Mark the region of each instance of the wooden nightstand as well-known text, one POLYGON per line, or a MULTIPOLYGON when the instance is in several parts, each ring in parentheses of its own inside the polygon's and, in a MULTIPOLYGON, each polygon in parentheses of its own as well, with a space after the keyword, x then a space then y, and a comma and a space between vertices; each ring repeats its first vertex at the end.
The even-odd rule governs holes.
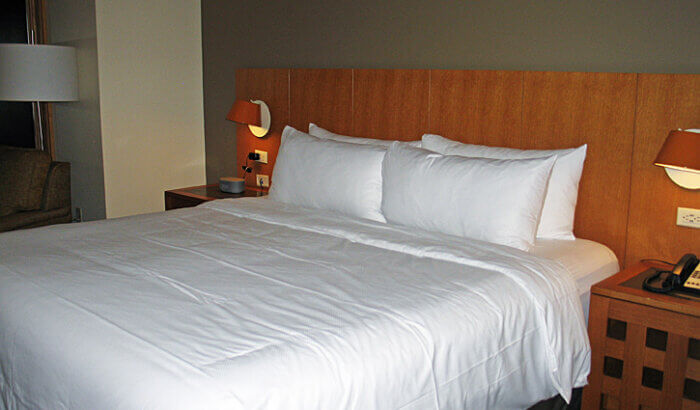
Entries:
MULTIPOLYGON (((618 408, 640 409, 651 408, 675 409, 700 408, 700 327, 700 301, 692 296, 685 298, 648 292, 641 289, 641 283, 648 274, 647 270, 655 264, 640 263, 592 286, 588 328, 592 351, 592 362, 588 385, 583 390, 583 409, 618 408)), ((657 265, 660 269, 669 267, 657 265)))
POLYGON ((205 202, 218 199, 250 197, 254 197, 267 195, 267 190, 247 187, 243 193, 237 194, 226 193, 219 190, 219 184, 211 184, 165 191, 164 195, 165 201, 165 209, 168 210, 187 207, 192 207, 205 202))

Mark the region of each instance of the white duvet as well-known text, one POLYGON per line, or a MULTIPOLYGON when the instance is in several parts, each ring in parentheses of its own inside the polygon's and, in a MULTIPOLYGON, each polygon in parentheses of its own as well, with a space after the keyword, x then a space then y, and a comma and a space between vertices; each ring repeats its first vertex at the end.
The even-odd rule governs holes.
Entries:
POLYGON ((68 408, 345 409, 522 408, 558 393, 568 399, 572 387, 584 386, 589 369, 589 347, 576 286, 559 264, 506 247, 299 208, 260 198, 214 201, 199 207, 120 219, 0 234, 0 408, 68 408))

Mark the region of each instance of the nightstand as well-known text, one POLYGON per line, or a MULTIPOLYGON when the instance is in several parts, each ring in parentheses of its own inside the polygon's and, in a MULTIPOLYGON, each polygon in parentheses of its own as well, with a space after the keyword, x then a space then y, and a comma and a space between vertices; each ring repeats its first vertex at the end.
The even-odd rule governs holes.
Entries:
POLYGON ((583 409, 620 408, 640 409, 651 408, 675 409, 700 408, 700 322, 700 299, 693 296, 684 297, 658 294, 642 290, 641 284, 651 267, 669 268, 651 263, 639 263, 597 284, 592 287, 588 327, 592 350, 592 362, 589 383, 583 390, 583 409))
POLYGON ((227 193, 220 191, 218 183, 217 184, 204 185, 165 191, 164 195, 165 201, 165 210, 169 210, 187 207, 192 207, 208 201, 219 199, 231 198, 254 197, 267 195, 267 190, 247 187, 243 193, 235 194, 227 193))

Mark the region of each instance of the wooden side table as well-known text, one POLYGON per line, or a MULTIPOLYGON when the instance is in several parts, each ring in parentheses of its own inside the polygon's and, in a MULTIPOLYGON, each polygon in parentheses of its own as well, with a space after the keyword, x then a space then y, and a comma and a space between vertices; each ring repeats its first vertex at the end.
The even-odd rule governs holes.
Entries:
MULTIPOLYGON (((592 350, 592 362, 588 385, 583 390, 583 409, 619 408, 626 409, 696 409, 700 408, 700 322, 700 302, 693 296, 686 297, 657 294, 643 290, 640 285, 654 263, 640 263, 616 274, 592 287, 588 327, 592 350)), ((657 268, 669 268, 657 264, 657 268)))
POLYGON ((164 195, 165 203, 165 210, 177 209, 187 207, 192 207, 208 201, 219 199, 231 198, 254 197, 267 195, 267 190, 265 189, 247 187, 243 193, 237 194, 227 193, 220 191, 218 184, 211 184, 165 191, 164 195))

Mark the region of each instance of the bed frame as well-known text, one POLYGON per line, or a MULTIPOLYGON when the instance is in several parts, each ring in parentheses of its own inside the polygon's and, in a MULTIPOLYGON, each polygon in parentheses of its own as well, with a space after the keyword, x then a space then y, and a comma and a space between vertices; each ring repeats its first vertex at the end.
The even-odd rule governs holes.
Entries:
POLYGON ((255 172, 271 175, 283 127, 288 124, 305 132, 310 121, 339 134, 385 139, 416 140, 429 131, 462 142, 532 149, 565 148, 589 144, 576 212, 575 235, 606 244, 615 252, 622 266, 630 265, 642 258, 663 258, 674 261, 700 243, 700 230, 675 226, 677 206, 700 208, 700 192, 682 189, 671 182, 662 169, 651 164, 670 129, 679 128, 700 128, 700 75, 504 71, 341 69, 239 69, 235 73, 236 99, 261 99, 269 105, 272 117, 272 130, 264 139, 255 138, 246 127, 237 127, 237 161, 242 164, 247 153, 257 148, 268 151, 268 165, 257 165, 255 172))

